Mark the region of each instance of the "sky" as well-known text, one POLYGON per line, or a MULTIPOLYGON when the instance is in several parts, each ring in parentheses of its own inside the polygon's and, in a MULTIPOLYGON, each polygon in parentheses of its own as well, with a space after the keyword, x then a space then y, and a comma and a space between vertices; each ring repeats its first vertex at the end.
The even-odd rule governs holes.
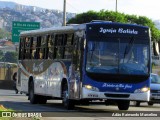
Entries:
MULTIPOLYGON (((119 12, 132 15, 145 16, 153 20, 160 20, 160 0, 117 0, 117 8, 118 12, 119 12)), ((99 11, 103 9, 106 10, 110 10, 115 11, 116 5, 116 0, 66 0, 67 2, 66 8, 67 12, 77 13, 81 13, 86 12, 90 10, 99 11)), ((40 7, 44 8, 51 9, 63 10, 63 1, 65 0, 0 0, 1 1, 10 1, 25 5, 37 6, 40 7)))

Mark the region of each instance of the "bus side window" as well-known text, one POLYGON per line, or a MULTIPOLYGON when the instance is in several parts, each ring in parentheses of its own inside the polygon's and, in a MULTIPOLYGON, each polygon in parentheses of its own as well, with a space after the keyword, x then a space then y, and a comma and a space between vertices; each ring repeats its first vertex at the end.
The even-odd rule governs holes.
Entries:
POLYGON ((30 37, 30 41, 29 52, 29 59, 32 59, 32 47, 33 41, 33 37, 30 37))
POLYGON ((73 40, 74 36, 73 38, 74 34, 66 34, 65 37, 64 41, 65 40, 64 56, 64 59, 71 59, 72 58, 72 54, 71 54, 73 50, 73 40))
POLYGON ((39 36, 36 37, 37 42, 36 47, 36 51, 34 55, 35 60, 36 59, 40 59, 40 49, 41 41, 41 37, 39 36))
POLYGON ((73 55, 72 53, 73 57, 72 55, 72 61, 75 66, 77 63, 77 43, 78 39, 76 37, 73 43, 73 55))
POLYGON ((43 37, 42 35, 41 40, 40 53, 40 59, 43 59, 44 53, 44 51, 43 51, 45 43, 44 36, 43 37))
POLYGON ((47 49, 48 44, 46 43, 48 43, 46 34, 45 36, 42 36, 41 40, 40 53, 40 59, 47 59, 48 55, 46 54, 48 54, 47 51, 48 47, 47 49))
POLYGON ((22 36, 20 39, 20 44, 19 55, 19 59, 22 60, 24 59, 24 55, 25 53, 24 50, 25 52, 24 48, 25 50, 24 45, 24 38, 22 36))
POLYGON ((39 51, 39 59, 43 59, 43 43, 44 45, 43 35, 41 38, 41 44, 39 48, 40 48, 39 51))
POLYGON ((60 35, 56 35, 55 40, 55 46, 54 51, 56 52, 54 52, 56 56, 56 59, 62 59, 63 57, 63 52, 64 54, 63 45, 64 47, 63 43, 64 45, 63 41, 64 35, 62 34, 58 34, 60 35))
POLYGON ((53 49, 54 43, 54 35, 49 35, 48 38, 48 59, 54 59, 54 47, 53 49))
POLYGON ((81 52, 80 48, 82 41, 81 42, 82 38, 81 38, 77 36, 76 35, 73 45, 73 51, 72 58, 72 62, 75 66, 76 71, 77 70, 80 70, 80 64, 81 56, 81 52))
POLYGON ((32 48, 31 46, 32 59, 36 59, 36 56, 35 58, 36 54, 36 41, 37 41, 36 37, 32 37, 32 48))
POLYGON ((31 42, 31 38, 30 37, 26 37, 25 40, 25 51, 26 51, 25 55, 25 59, 30 59, 31 57, 30 48, 31 42))

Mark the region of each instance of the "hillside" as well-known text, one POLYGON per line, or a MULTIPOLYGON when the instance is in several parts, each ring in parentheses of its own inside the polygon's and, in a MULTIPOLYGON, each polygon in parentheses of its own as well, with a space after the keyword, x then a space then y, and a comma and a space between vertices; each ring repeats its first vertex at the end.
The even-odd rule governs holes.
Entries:
MULTIPOLYGON (((6 29, 7 31, 11 32, 12 22, 13 21, 18 21, 35 22, 39 22, 41 23, 41 27, 43 28, 55 26, 61 26, 63 21, 63 12, 58 10, 51 10, 37 7, 33 6, 28 6, 22 5, 12 2, 8 2, 0 1, 0 28, 6 29)), ((67 20, 75 16, 75 13, 67 13, 66 18, 67 20)))
MULTIPOLYGON (((41 23, 41 27, 44 28, 56 26, 61 26, 63 21, 63 12, 58 10, 54 10, 46 9, 34 6, 27 6, 15 3, 16 2, 12 2, 0 1, 0 28, 4 29, 10 32, 11 32, 12 22, 13 21, 20 21, 35 22, 39 22, 41 23)), ((66 19, 68 20, 76 15, 75 13, 67 13, 67 17, 66 19)), ((160 20, 155 20, 154 22, 157 28, 160 29, 160 20)))
POLYGON ((15 8, 15 7, 17 4, 13 2, 1 1, 0 2, 0 8, 11 8, 11 9, 15 8))

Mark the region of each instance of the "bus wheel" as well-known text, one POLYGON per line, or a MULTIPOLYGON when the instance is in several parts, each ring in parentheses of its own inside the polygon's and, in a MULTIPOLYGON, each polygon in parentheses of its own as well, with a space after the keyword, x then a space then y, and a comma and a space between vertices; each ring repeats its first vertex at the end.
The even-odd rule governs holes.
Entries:
POLYGON ((140 103, 142 102, 138 101, 134 101, 133 104, 134 106, 139 107, 140 107, 140 103))
POLYGON ((31 104, 37 104, 38 102, 38 98, 37 100, 38 96, 34 94, 34 84, 32 80, 29 85, 29 99, 31 104))
POLYGON ((105 104, 106 106, 111 105, 115 105, 115 101, 111 99, 112 100, 108 99, 106 101, 105 99, 105 104))
POLYGON ((136 101, 136 107, 140 107, 140 102, 138 101, 136 101))
POLYGON ((68 99, 69 96, 68 91, 68 87, 66 83, 63 87, 63 97, 62 101, 65 108, 69 110, 74 109, 74 106, 75 104, 73 100, 68 99))
POLYGON ((89 106, 90 103, 89 100, 82 100, 81 99, 80 104, 83 105, 89 106))
POLYGON ((38 96, 39 100, 38 103, 41 104, 46 104, 47 100, 45 96, 38 96))
POLYGON ((148 102, 148 104, 149 106, 153 106, 153 102, 148 102))
POLYGON ((117 101, 117 102, 119 110, 128 110, 129 109, 130 101, 124 100, 121 100, 117 101))

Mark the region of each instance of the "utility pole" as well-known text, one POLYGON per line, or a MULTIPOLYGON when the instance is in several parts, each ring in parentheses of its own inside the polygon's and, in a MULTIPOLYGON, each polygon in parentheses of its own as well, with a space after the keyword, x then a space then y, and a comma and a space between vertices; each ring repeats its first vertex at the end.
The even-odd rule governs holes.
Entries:
POLYGON ((66 0, 64 0, 63 13, 63 26, 66 26, 66 0))
POLYGON ((117 0, 116 1, 116 6, 115 10, 117 13, 117 0))

